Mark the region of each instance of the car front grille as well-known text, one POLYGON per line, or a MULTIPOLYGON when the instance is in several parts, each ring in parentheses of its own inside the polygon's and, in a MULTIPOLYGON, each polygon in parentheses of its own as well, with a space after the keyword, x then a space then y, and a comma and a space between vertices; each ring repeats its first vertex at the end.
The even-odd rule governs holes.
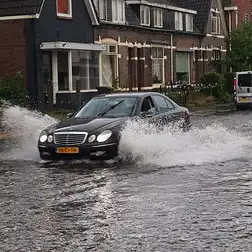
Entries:
POLYGON ((54 134, 54 143, 58 145, 66 146, 73 145, 78 145, 83 144, 86 140, 88 133, 84 132, 57 132, 55 133, 54 134))

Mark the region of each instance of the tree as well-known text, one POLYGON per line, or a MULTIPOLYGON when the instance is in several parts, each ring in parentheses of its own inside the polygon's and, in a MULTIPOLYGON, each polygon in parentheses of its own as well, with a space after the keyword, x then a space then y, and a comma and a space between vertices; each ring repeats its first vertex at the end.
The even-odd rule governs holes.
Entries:
POLYGON ((226 62, 228 66, 232 67, 233 71, 237 71, 252 70, 252 22, 247 21, 249 22, 244 22, 243 24, 233 31, 231 32, 230 39, 231 50, 229 51, 228 52, 226 58, 226 62))

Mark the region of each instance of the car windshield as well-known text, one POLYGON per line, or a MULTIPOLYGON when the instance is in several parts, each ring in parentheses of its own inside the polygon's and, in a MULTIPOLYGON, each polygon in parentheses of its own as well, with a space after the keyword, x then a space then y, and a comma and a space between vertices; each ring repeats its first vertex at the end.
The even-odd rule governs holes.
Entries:
POLYGON ((105 117, 119 117, 130 116, 132 113, 134 109, 136 102, 137 98, 135 97, 104 97, 100 98, 94 98, 88 102, 85 106, 81 108, 75 116, 75 117, 79 118, 94 117, 100 116, 105 117))

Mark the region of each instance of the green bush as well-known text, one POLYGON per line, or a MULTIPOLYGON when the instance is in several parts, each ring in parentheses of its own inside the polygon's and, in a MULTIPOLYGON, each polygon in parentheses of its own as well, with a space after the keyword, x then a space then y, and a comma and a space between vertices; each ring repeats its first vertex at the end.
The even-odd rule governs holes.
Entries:
POLYGON ((201 91, 203 93, 206 95, 214 96, 217 100, 218 99, 223 96, 224 90, 224 83, 225 81, 224 76, 218 73, 214 72, 210 72, 208 73, 207 73, 201 77, 201 82, 203 85, 203 87, 201 91))
POLYGON ((230 94, 233 94, 234 90, 233 89, 233 80, 235 76, 235 73, 229 73, 225 74, 224 90, 230 94))
POLYGON ((24 78, 22 74, 23 73, 15 73, 17 74, 11 76, 0 78, 0 100, 2 100, 18 105, 23 105, 27 104, 29 95, 25 87, 24 86, 24 78))

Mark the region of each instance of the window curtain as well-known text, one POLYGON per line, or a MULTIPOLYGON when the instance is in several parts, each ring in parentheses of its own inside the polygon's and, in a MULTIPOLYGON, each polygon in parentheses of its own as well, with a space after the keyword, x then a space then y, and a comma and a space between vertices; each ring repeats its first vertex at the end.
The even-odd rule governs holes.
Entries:
POLYGON ((187 53, 181 52, 177 52, 176 55, 176 69, 177 81, 188 82, 189 80, 189 54, 187 53))
POLYGON ((162 83, 163 81, 163 59, 153 59, 152 62, 152 69, 153 83, 155 84, 162 83))
POLYGON ((69 0, 57 0, 57 12, 63 14, 69 14, 69 0))
POLYGON ((112 86, 112 80, 115 74, 116 73, 112 73, 115 71, 114 66, 113 58, 115 58, 115 56, 107 55, 103 55, 102 58, 102 86, 112 86))

